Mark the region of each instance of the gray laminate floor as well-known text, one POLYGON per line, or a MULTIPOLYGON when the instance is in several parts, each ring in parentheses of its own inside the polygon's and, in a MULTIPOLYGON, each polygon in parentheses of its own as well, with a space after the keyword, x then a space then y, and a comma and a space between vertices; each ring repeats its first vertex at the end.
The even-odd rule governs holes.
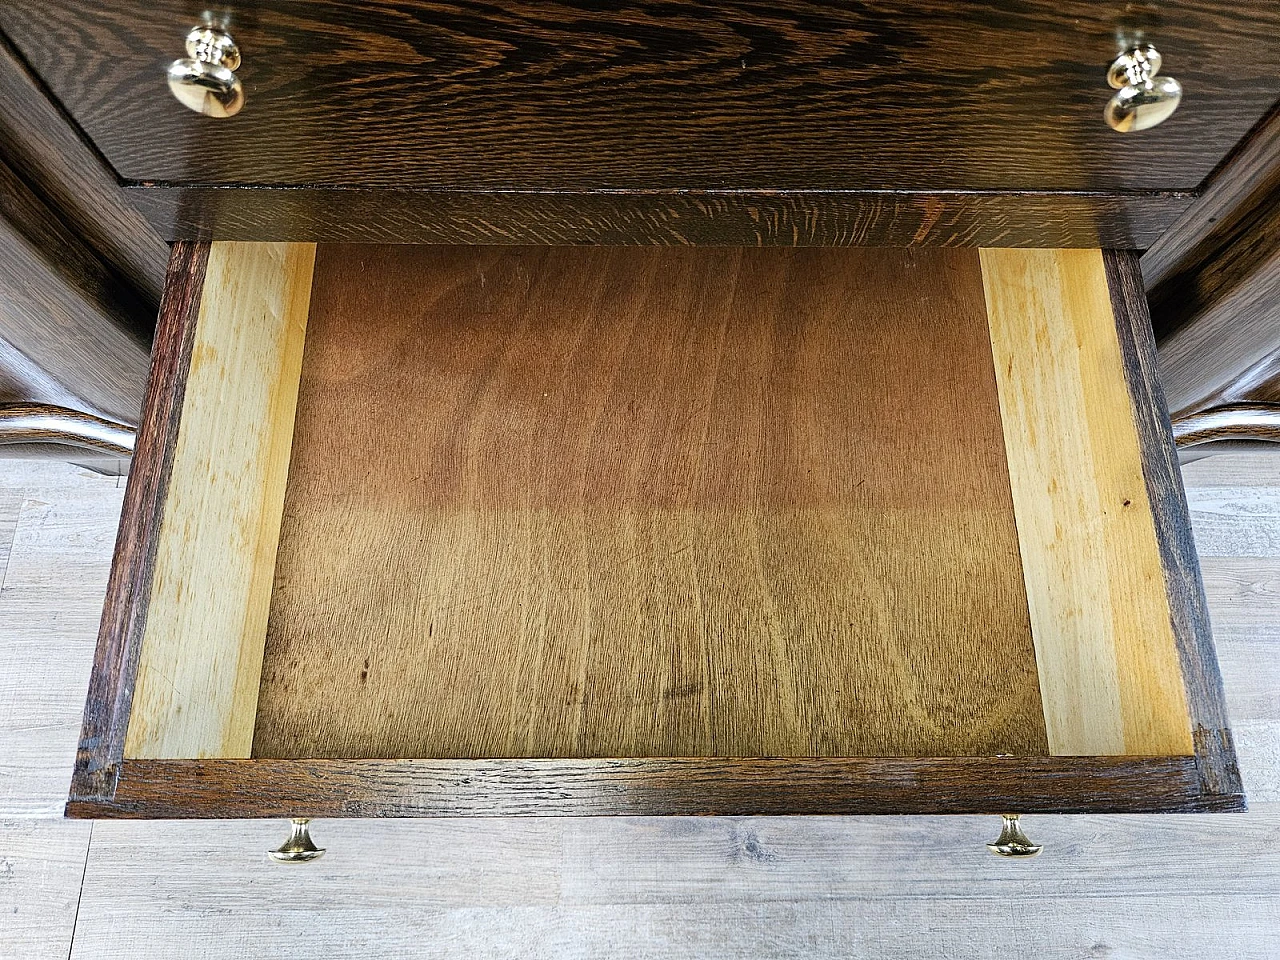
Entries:
POLYGON ((0 958, 74 958, 608 957, 1162 958, 1280 958, 1280 458, 1235 456, 1189 465, 1186 477, 1237 741, 1253 808, 1246 816, 1028 818, 1027 829, 1048 848, 1037 861, 1010 863, 989 856, 981 846, 997 825, 985 817, 675 820, 321 821, 315 831, 329 856, 302 868, 267 863, 263 852, 284 837, 281 822, 89 823, 60 820, 123 485, 65 465, 0 463, 0 958))

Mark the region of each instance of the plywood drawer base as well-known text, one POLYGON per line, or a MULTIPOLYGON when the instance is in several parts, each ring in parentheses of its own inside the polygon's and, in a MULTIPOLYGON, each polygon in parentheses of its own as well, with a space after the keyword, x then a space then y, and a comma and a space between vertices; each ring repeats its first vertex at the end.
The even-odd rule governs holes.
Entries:
POLYGON ((142 432, 129 487, 69 810, 75 816, 301 816, 1215 810, 1243 804, 1135 258, 1101 251, 477 247, 212 243, 175 246, 142 432))

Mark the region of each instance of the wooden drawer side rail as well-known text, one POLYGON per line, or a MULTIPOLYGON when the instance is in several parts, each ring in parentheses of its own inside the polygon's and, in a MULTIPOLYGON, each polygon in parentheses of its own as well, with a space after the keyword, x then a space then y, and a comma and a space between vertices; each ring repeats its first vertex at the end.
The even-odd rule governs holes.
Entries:
POLYGON ((1127 393, 1125 369, 1102 256, 1099 251, 989 249, 980 253, 1018 532, 1051 755, 1190 755, 1193 744, 1152 513, 1143 476, 1142 452, 1127 393))
POLYGON ((82 731, 71 788, 71 796, 112 796, 123 757, 138 661, 147 614, 158 529, 162 519, 177 442, 179 418, 209 252, 208 244, 180 242, 173 245, 166 279, 130 479, 127 485, 87 697, 82 731))
POLYGON ((314 244, 212 244, 186 381, 175 455, 151 582, 149 606, 125 751, 128 757, 163 758, 250 757, 264 642, 292 436, 315 252, 314 244))
POLYGON ((73 785, 73 795, 110 790, 125 752, 138 756, 249 756, 262 647, 309 293, 314 245, 178 244, 174 247, 156 341, 146 403, 111 574, 73 785), (220 312, 233 322, 199 322, 220 312))
POLYGON ((1155 531, 1160 550, 1172 625, 1180 660, 1201 784, 1206 794, 1242 796, 1243 788, 1231 735, 1226 700, 1211 632, 1207 601, 1193 537, 1189 511, 1164 392, 1158 368, 1157 352, 1137 254, 1131 252, 1107 251, 1104 258, 1134 420, 1137 427, 1148 498, 1154 506, 1155 531))

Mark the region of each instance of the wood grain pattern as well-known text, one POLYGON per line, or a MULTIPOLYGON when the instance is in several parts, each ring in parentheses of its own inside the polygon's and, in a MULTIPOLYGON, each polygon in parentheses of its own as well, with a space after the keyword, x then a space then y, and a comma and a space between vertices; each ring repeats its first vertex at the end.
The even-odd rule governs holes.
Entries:
POLYGON ((156 70, 180 53, 181 39, 198 13, 186 0, 69 0, 55 5, 4 4, 0 24, 124 179, 157 184, 322 185, 453 190, 857 189, 1147 191, 1194 189, 1280 95, 1280 10, 1273 4, 1192 0, 1127 10, 1086 0, 1004 0, 962 3, 922 0, 903 5, 827 0, 780 0, 765 7, 748 0, 641 0, 623 8, 541 0, 502 5, 464 0, 446 6, 421 0, 317 0, 301 8, 288 0, 261 0, 231 13, 248 100, 226 137, 169 97, 156 70), (1168 73, 1179 76, 1189 92, 1182 109, 1156 131, 1118 136, 1099 120, 1110 91, 1103 73, 1117 51, 1117 30, 1157 35, 1168 73))
POLYGON ((6 38, 0 35, 0 154, 33 190, 109 269, 137 292, 142 311, 135 323, 150 336, 161 296, 169 253, 168 247, 126 198, 113 171, 83 138, 79 130, 33 74, 6 38))
MULTIPOLYGON (((105 763, 94 776, 80 764, 68 809, 76 815, 140 816, 243 815, 280 810, 302 798, 316 801, 315 809, 338 815, 440 815, 472 812, 528 813, 545 800, 558 813, 623 812, 907 812, 915 810, 988 810, 1013 806, 1026 810, 1208 810, 1239 809, 1244 803, 1239 790, 1224 789, 1223 767, 1216 767, 1197 730, 1196 756, 1099 758, 1095 757, 1022 758, 1003 760, 926 757, 918 759, 854 758, 738 761, 705 757, 687 760, 636 757, 628 760, 479 760, 393 761, 334 760, 172 761, 132 760, 122 766, 105 763), (677 781, 688 784, 688 793, 673 788, 677 781)), ((956 303, 977 301, 979 274, 972 254, 942 251, 886 254, 855 251, 650 251, 568 250, 556 251, 470 250, 466 255, 483 259, 489 265, 477 296, 475 274, 442 285, 374 283, 353 248, 331 251, 356 281, 342 285, 349 290, 359 290, 362 281, 367 296, 383 297, 387 302, 382 313, 390 313, 407 333, 398 346, 399 378, 371 377, 378 360, 366 352, 372 338, 333 339, 331 346, 358 345, 330 368, 347 374, 347 382, 368 378, 394 384, 446 382, 449 365, 476 355, 490 358, 489 370, 494 377, 512 357, 523 357, 534 374, 538 357, 513 351, 508 328, 513 323, 523 335, 540 330, 538 312, 526 309, 529 291, 536 288, 532 278, 547 284, 545 299, 556 306, 545 322, 573 332, 574 298, 568 280, 549 270, 525 270, 526 287, 505 282, 496 265, 524 256, 582 258, 596 265, 596 269, 572 271, 573 277, 589 276, 604 302, 614 305, 616 315, 604 318, 615 323, 630 298, 621 277, 598 265, 625 254, 628 264, 638 254, 659 258, 669 269, 653 274, 662 280, 649 286, 662 295, 651 300, 635 330, 647 331, 670 310, 669 304, 699 304, 701 315, 720 300, 714 284, 733 272, 722 267, 704 272, 708 278, 704 300, 692 299, 679 288, 685 274, 669 265, 715 257, 752 258, 753 270, 738 270, 732 282, 743 286, 736 304, 757 305, 762 313, 785 304, 791 312, 770 326, 770 349, 791 342, 807 345, 805 338, 790 341, 783 335, 804 316, 787 297, 802 289, 806 302, 875 303, 874 299, 852 297, 843 286, 850 275, 857 276, 864 290, 878 288, 871 274, 891 263, 921 265, 927 260, 948 265, 950 269, 923 271, 923 275, 943 278, 950 297, 949 318, 971 314, 956 303), (454 337, 443 350, 414 349, 415 339, 431 341, 433 332, 428 320, 433 310, 452 317, 454 337), (876 265, 862 270, 799 269, 807 264, 827 267, 835 256, 853 264, 861 259, 876 265), (794 284, 781 283, 766 267, 784 263, 795 271, 794 284), (414 293, 431 306, 424 316, 406 319, 414 293), (461 301, 482 306, 470 318, 458 308, 461 301), (503 349, 486 349, 486 337, 496 338, 503 349), (774 300, 768 303, 759 291, 773 291, 774 300), (460 318, 466 337, 455 336, 460 318), (522 306, 514 311, 503 297, 522 306)), ((1144 343, 1137 333, 1143 316, 1130 303, 1137 280, 1133 257, 1105 259, 1107 269, 1121 278, 1110 286, 1116 304, 1113 331, 1123 363, 1121 383, 1138 424, 1133 424, 1152 503, 1169 497, 1155 492, 1163 481, 1151 446, 1171 446, 1158 395, 1152 391, 1154 361, 1149 338, 1144 343)), ((541 391, 511 391, 495 399, 473 389, 453 409, 492 411, 488 427, 505 429, 509 447, 524 440, 529 462, 536 462, 541 450, 519 431, 540 408, 541 391)), ((563 379, 580 390, 592 388, 601 378, 589 376, 577 345, 586 344, 603 353, 609 340, 578 335, 568 341, 574 348, 556 353, 554 370, 569 371, 563 379)), ((450 455, 439 460, 457 471, 490 435, 470 422, 471 430, 450 434, 450 443, 427 452, 444 451, 450 455)), ((899 316, 890 326, 899 339, 897 352, 917 356, 924 350, 918 343, 937 336, 957 337, 955 329, 944 326, 942 334, 927 324, 905 325, 899 316), (901 350, 902 331, 911 329, 910 350, 901 350)), ((653 349, 654 337, 635 337, 644 355, 632 366, 645 372, 657 392, 666 391, 662 353, 653 349)), ((790 362, 754 371, 767 377, 774 408, 780 408, 778 384, 788 383, 781 373, 805 370, 799 349, 782 353, 790 362)), ((752 338, 731 339, 720 337, 734 348, 721 355, 717 378, 733 372, 733 361, 752 356, 752 338)), ((374 458, 358 492, 366 494, 384 480, 402 493, 406 488, 402 481, 378 473, 384 464, 374 458)), ((459 473, 471 483, 490 483, 497 493, 525 484, 471 469, 459 473)), ((617 421, 604 421, 615 429, 608 437, 617 456, 598 473, 607 479, 609 464, 627 461, 627 431, 617 429, 617 421)), ((910 285, 898 286, 912 291, 913 318, 927 318, 925 281, 915 274, 910 285)), ((375 254, 405 258, 453 256, 458 251, 381 248, 375 254)), ((365 432, 381 418, 386 419, 387 396, 380 390, 366 406, 365 432)), ((711 412, 717 398, 734 409, 743 409, 741 385, 751 377, 739 376, 734 390, 712 392, 711 412)), ((191 341, 178 340, 164 347, 174 355, 158 361, 162 373, 191 352, 191 341)), ((396 423, 385 434, 403 439, 415 419, 412 406, 401 406, 396 423)), ((972 406, 973 379, 953 372, 946 378, 946 391, 964 390, 965 402, 972 406)), ((592 409, 582 394, 567 390, 555 399, 570 409, 592 409)), ((87 741, 81 758, 110 760, 111 755, 101 741, 87 741)), ((840 363, 846 380, 851 361, 840 350, 819 351, 828 363, 840 363)), ((572 483, 556 482, 542 488, 562 501, 575 491, 572 483)), ((91 699, 88 715, 96 720, 109 714, 101 697, 91 699)), ((158 401, 173 422, 178 415, 169 390, 158 401)), ((949 371, 960 371, 955 358, 967 355, 949 340, 949 371)), ((418 490, 440 493, 428 472, 420 473, 418 490)), ((874 350, 862 359, 864 377, 876 370, 874 350)), ((865 474, 875 463, 864 451, 856 470, 865 474)), ((552 468, 557 462, 543 460, 545 480, 561 479, 552 468)), ((365 323, 381 323, 379 310, 367 310, 361 315, 365 323)), ((1066 285, 1073 290, 1093 290, 1093 278, 1066 285)), ((614 365, 613 380, 625 383, 626 365, 614 365)), ((931 409, 948 409, 940 397, 930 399, 931 409)), ((633 406, 624 411, 637 420, 644 409, 633 406)), ((1179 523, 1175 510, 1164 521, 1175 526, 1179 523)), ((1203 655, 1184 643, 1183 655, 1203 655)), ((569 567, 562 554, 555 557, 560 569, 569 567)), ((884 503, 873 503, 876 514, 884 515, 884 503)), ((903 400, 889 391, 891 399, 907 410, 903 400)), ((1176 565, 1185 584, 1187 565, 1176 565)), ((1160 540, 1160 549, 1168 553, 1171 544, 1160 540)), ((843 390, 855 389, 836 377, 843 390)), ((653 487, 660 494, 665 476, 653 487)), ((954 400, 952 405, 961 410, 966 404, 954 400)), ((841 326, 858 318, 844 316, 841 326)), ((466 362, 465 369, 475 371, 474 362, 466 362)), ((954 464, 947 464, 952 474, 959 475, 954 464)), ((828 382, 828 378, 819 376, 813 382, 828 382)), ((120 726, 106 724, 107 733, 120 726)), ((119 703, 119 686, 112 689, 119 703)), ((408 271, 422 280, 422 272, 408 271)), ((900 429, 894 442, 902 442, 900 429)), ((377 437, 365 442, 376 446, 377 437)), ((417 532, 405 525, 411 537, 417 532)), ((879 490, 868 480, 872 492, 879 490)), ((916 429, 927 432, 927 424, 916 429)))
POLYGON ((260 854, 282 836, 279 821, 122 823, 95 825, 72 960, 168 960, 199 942, 202 960, 234 960, 259 953, 299 960, 323 960, 360 951, 382 960, 400 960, 423 952, 516 960, 593 960, 633 952, 651 960, 849 960, 997 960, 1008 955, 1012 927, 1033 944, 1035 960, 1195 960, 1228 952, 1232 960, 1270 960, 1280 952, 1280 857, 1273 842, 1280 808, 1239 817, 1028 817, 1026 828, 1047 850, 1033 865, 991 858, 981 847, 992 821, 973 816, 701 819, 598 818, 503 821, 330 821, 314 826, 330 854, 303 870, 281 870, 260 854))
POLYGON ((156 558, 125 752, 128 757, 241 757, 249 755, 268 610, 315 256, 315 245, 216 243, 210 251, 163 518, 157 535, 156 558))
POLYGON ((125 496, 84 710, 84 719, 70 793, 71 797, 111 796, 123 755, 140 651, 147 617, 159 533, 168 490, 207 259, 208 245, 179 242, 173 246, 162 300, 133 463, 125 496))
POLYGON ((1053 755, 1192 754, 1191 729, 1152 512, 1163 505, 1149 500, 1103 259, 1101 252, 982 250, 981 259, 1008 459, 1050 748, 1053 755))
POLYGON ((1255 485, 1226 483, 1198 490, 1195 517, 1196 522, 1195 545, 1199 557, 1242 556, 1280 558, 1280 512, 1276 509, 1271 489, 1260 483, 1255 485))
POLYGON ((0 277, 0 401, 50 403, 133 424, 138 420, 148 364, 149 310, 134 290, 111 271, 6 162, 0 161, 0 253, 4 257, 0 277))
POLYGON ((0 404, 0 447, 35 442, 61 444, 126 458, 132 455, 136 433, 132 427, 61 407, 35 404, 0 404))
MULTIPOLYGON (((137 891, 117 891, 114 900, 96 903, 91 936, 77 939, 72 960, 160 960, 198 936, 209 960, 233 959, 255 950, 285 951, 301 944, 299 957, 320 958, 378 943, 384 956, 406 956, 420 943, 444 944, 461 956, 502 956, 511 960, 589 960, 634 947, 653 960, 754 960, 763 956, 842 960, 852 955, 894 960, 989 960, 998 956, 989 938, 974 932, 1018 924, 1011 902, 1027 902, 1023 884, 1007 884, 1008 894, 984 895, 987 884, 973 884, 969 897, 935 903, 909 896, 912 885, 905 881, 893 895, 847 901, 816 895, 798 902, 786 896, 787 878, 777 870, 761 902, 705 903, 693 899, 677 902, 493 906, 423 909, 404 888, 378 897, 365 885, 313 882, 317 891, 352 889, 354 897, 302 899, 282 893, 270 898, 276 909, 255 900, 251 924, 235 922, 250 894, 244 887, 210 907, 162 883, 164 902, 182 913, 141 910, 137 891)), ((1164 888, 1161 896, 1096 897, 1082 884, 1069 894, 1034 898, 1038 960, 1075 960, 1106 949, 1121 957, 1191 960, 1213 954, 1226 939, 1240 960, 1270 960, 1280 948, 1274 929, 1278 911, 1267 888, 1270 871, 1244 894, 1187 896, 1164 888)), ((900 861, 853 857, 868 872, 894 871, 900 861)), ((675 873, 665 875, 674 892, 682 883, 675 873)), ((264 831, 258 847, 280 842, 264 831)), ((108 887, 105 870, 92 890, 108 887)), ((984 826, 974 826, 970 839, 983 837, 984 826)), ((432 878, 427 891, 449 882, 432 878)))
POLYGON ((1271 443, 1280 442, 1280 404, 1249 402, 1240 402, 1211 407, 1181 416, 1173 422, 1174 438, 1180 449, 1223 441, 1259 441, 1271 443))
POLYGON ((1195 199, 1193 193, 1172 191, 1157 194, 1007 193, 970 192, 713 190, 572 192, 550 191, 357 190, 321 187, 130 187, 125 193, 161 234, 169 238, 280 241, 493 244, 657 244, 825 246, 993 246, 1146 248, 1185 212, 1195 199))
POLYGON ((79 900, 80 884, 84 874, 92 824, 30 820, 26 821, 0 820, 0 878, 0 915, 4 916, 3 939, 5 954, 36 960, 64 960, 70 953, 79 900))
POLYGON ((1179 463, 1184 466, 1211 457, 1225 454, 1244 455, 1258 453, 1273 455, 1278 451, 1272 441, 1260 440, 1219 439, 1212 442, 1179 448, 1178 455, 1179 463))
POLYGON ((67 797, 102 606, 123 491, 116 480, 53 461, 8 461, 0 472, 0 527, 6 542, 0 545, 0 555, 7 555, 0 601, 0 818, 51 818, 60 816, 67 797))
MULTIPOLYGON (((279 870, 257 852, 279 843, 279 821, 116 823, 95 826, 85 901, 93 912, 91 942, 123 956, 126 943, 108 944, 112 916, 126 921, 133 945, 149 960, 181 950, 181 934, 196 924, 210 933, 215 958, 237 956, 226 939, 252 951, 243 923, 290 956, 289 944, 306 942, 308 960, 338 953, 360 936, 393 953, 374 926, 403 931, 404 955, 420 940, 411 923, 444 911, 444 930, 465 931, 467 910, 513 934, 526 908, 536 904, 566 908, 696 904, 723 911, 704 936, 727 930, 772 902, 792 906, 815 899, 844 905, 844 931, 871 921, 887 934, 896 917, 874 911, 890 903, 917 902, 921 912, 968 907, 1009 914, 1012 899, 1041 911, 1068 895, 1131 906, 1205 897, 1267 897, 1280 874, 1280 859, 1269 840, 1279 810, 1239 817, 1028 817, 1027 830, 1047 845, 1038 869, 1026 870, 989 856, 975 841, 990 831, 991 821, 980 816, 768 818, 550 818, 535 820, 332 821, 315 824, 318 842, 327 842, 331 854, 306 871, 279 870), (148 927, 163 936, 169 951, 141 942, 148 927), (1222 852, 1253 849, 1255 856, 1233 864, 1222 852), (434 852, 430 859, 405 856, 405 850, 434 852)), ((912 948, 890 955, 918 960, 957 956, 939 949, 932 936, 907 938, 912 948)), ((764 956, 813 956, 801 939, 764 956)), ((957 955, 992 960, 1002 954, 990 943, 957 955)), ((679 956, 722 958, 726 954, 688 947, 679 956)), ((1037 933, 1062 951, 1057 931, 1044 931, 1037 918, 1037 933)), ((1089 951, 1078 948, 1051 955, 1078 960, 1089 951)), ((1132 953, 1141 960, 1195 953, 1132 953)), ((516 953, 536 958, 564 953, 550 949, 516 953)), ((732 956, 761 957, 762 937, 755 951, 732 956)), ((1258 919, 1280 915, 1280 904, 1258 919)), ((570 912, 566 935, 576 926, 570 912)))
POLYGON ((849 756, 1043 754, 1046 750, 975 252, 352 247, 323 247, 319 259, 253 750, 256 757, 849 756))
MULTIPOLYGON (((1202 559, 1202 570, 1213 619, 1215 645, 1219 650, 1220 663, 1226 659, 1222 648, 1231 647, 1236 662, 1248 662, 1249 670, 1236 671, 1234 683, 1241 709, 1230 709, 1231 716, 1269 717, 1272 712, 1280 722, 1280 660, 1266 660, 1266 649, 1280 643, 1280 618, 1274 617, 1274 610, 1280 603, 1280 557, 1228 556, 1202 559)), ((1279 516, 1271 522, 1280 538, 1280 520, 1279 516)))
MULTIPOLYGON (((1028 816, 1025 827, 1047 850, 1034 864, 1010 864, 980 849, 994 832, 987 816, 696 818, 587 818, 326 820, 313 827, 330 854, 303 871, 281 870, 262 855, 285 834, 280 820, 120 821, 96 823, 71 954, 78 960, 172 960, 198 943, 202 960, 232 960, 264 954, 326 959, 347 954, 417 957, 429 943, 459 954, 521 958, 596 958, 640 945, 654 960, 755 960, 764 955, 845 958, 856 951, 893 960, 994 960, 1007 945, 974 934, 1019 922, 1036 937, 1037 960, 1077 960, 1089 954, 1191 960, 1227 953, 1235 960, 1269 960, 1280 953, 1280 805, 1280 775, 1280 561, 1249 557, 1268 534, 1280 546, 1280 474, 1268 458, 1233 456, 1199 462, 1184 471, 1198 531, 1229 556, 1204 562, 1211 614, 1251 799, 1244 816, 1028 816)), ((43 508, 25 517, 0 603, 0 647, 20 654, 0 675, 0 741, 7 732, 31 750, 23 776, 11 777, 13 753, 0 748, 0 794, 27 799, 64 785, 76 734, 66 721, 80 711, 119 501, 113 485, 58 464, 6 464, 0 489, 43 508), (6 699, 6 689, 23 690, 27 699, 6 699)), ((62 838, 88 824, 35 824, 31 820, 0 822, 0 906, 6 941, 22 957, 66 959, 77 898, 80 870, 62 838)))
POLYGON ((529 816, 642 816, 993 813, 1011 809, 1027 812, 1222 812, 1244 810, 1243 796, 1204 793, 1193 757, 1020 757, 1016 758, 850 758, 760 759, 702 758, 422 760, 129 760, 124 763, 114 797, 70 801, 67 816, 112 818, 529 816))
POLYGON ((1156 351, 1138 260, 1133 253, 1110 251, 1102 255, 1130 402, 1129 408, 1136 431, 1156 539, 1159 547, 1171 625, 1178 653, 1200 776, 1207 793, 1240 794, 1242 787, 1208 615, 1207 603, 1191 529, 1191 522, 1157 364, 1156 351))
POLYGON ((1179 416, 1234 402, 1254 400, 1280 402, 1280 113, 1279 109, 1263 121, 1211 181, 1203 197, 1143 256, 1142 269, 1148 287, 1153 321, 1160 348, 1161 373, 1171 410, 1179 416))

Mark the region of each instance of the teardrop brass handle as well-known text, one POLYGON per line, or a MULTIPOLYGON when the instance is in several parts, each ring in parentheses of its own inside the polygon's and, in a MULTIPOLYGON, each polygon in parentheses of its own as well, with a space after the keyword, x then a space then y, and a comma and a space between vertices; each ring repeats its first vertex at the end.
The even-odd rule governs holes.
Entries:
POLYGON ((1019 814, 1002 814, 1002 830, 997 840, 986 844, 987 848, 996 855, 1014 858, 1028 858, 1037 856, 1043 849, 1041 845, 1034 843, 1022 832, 1019 814))
POLYGON ((1104 119, 1111 128, 1122 133, 1145 130, 1160 124, 1175 112, 1181 102, 1183 91, 1181 84, 1172 77, 1158 76, 1162 63, 1162 57, 1153 45, 1143 44, 1131 48, 1119 55, 1109 68, 1107 78, 1110 85, 1118 91, 1111 99, 1104 110, 1104 119))
POLYGON ((167 72, 168 86, 177 100, 193 111, 215 118, 228 118, 239 112, 245 101, 242 84, 234 72, 241 64, 240 51, 229 33, 218 27, 203 25, 194 27, 187 35, 185 45, 188 56, 171 63, 167 72))

